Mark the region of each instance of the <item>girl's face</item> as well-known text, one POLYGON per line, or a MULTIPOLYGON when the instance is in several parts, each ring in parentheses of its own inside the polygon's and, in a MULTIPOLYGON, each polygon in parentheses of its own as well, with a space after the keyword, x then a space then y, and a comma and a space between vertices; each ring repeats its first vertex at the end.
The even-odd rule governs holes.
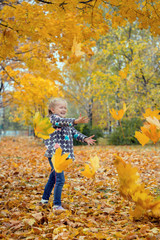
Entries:
POLYGON ((58 115, 63 118, 66 116, 67 112, 67 103, 65 102, 61 102, 57 103, 57 105, 52 109, 51 109, 53 113, 58 115))

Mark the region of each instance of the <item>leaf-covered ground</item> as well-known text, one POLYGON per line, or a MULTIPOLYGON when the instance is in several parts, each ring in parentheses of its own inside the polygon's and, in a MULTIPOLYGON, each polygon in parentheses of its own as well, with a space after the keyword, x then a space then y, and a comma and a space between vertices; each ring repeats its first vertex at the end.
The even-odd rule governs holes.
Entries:
POLYGON ((121 147, 107 146, 95 146, 91 147, 85 146, 75 147, 75 152, 76 160, 65 173, 66 182, 63 191, 62 199, 63 205, 69 211, 56 215, 52 211, 52 207, 53 195, 48 205, 44 208, 39 205, 43 191, 49 175, 50 169, 47 158, 44 157, 45 149, 43 143, 39 140, 35 140, 32 138, 3 138, 0 144, 1 152, 0 163, 1 161, 0 184, 0 212, 1 210, 0 238, 5 240, 12 239, 33 239, 37 240, 42 239, 77 239, 81 240, 86 239, 124 239, 128 240, 133 239, 160 239, 160 224, 158 219, 149 219, 145 216, 141 219, 134 221, 129 213, 134 204, 125 200, 119 195, 118 188, 118 177, 113 162, 113 154, 119 154, 126 162, 130 162, 139 169, 142 181, 157 198, 160 194, 160 170, 159 166, 160 162, 160 149, 153 146, 147 147, 133 147, 125 146, 121 147), (81 170, 90 158, 90 156, 95 156, 95 154, 99 156, 100 160, 100 167, 94 180, 85 178, 81 174, 81 170))

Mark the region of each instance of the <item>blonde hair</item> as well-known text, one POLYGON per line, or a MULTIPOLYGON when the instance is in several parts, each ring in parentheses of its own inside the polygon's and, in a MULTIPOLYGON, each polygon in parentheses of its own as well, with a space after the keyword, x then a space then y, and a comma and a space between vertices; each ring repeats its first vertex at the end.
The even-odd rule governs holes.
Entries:
POLYGON ((51 115, 52 114, 52 110, 50 109, 54 109, 57 104, 63 102, 65 102, 67 105, 67 101, 65 99, 61 98, 54 98, 50 100, 48 108, 48 114, 51 115))

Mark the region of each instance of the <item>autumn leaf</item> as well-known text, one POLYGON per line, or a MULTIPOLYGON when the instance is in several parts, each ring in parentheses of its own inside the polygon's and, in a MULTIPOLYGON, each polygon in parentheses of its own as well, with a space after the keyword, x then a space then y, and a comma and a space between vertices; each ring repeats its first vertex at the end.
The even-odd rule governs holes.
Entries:
POLYGON ((158 120, 154 115, 158 116, 159 112, 160 111, 151 111, 151 109, 147 109, 145 114, 147 122, 145 122, 143 126, 141 128, 141 132, 137 131, 135 132, 135 136, 143 147, 147 142, 148 144, 149 139, 153 141, 154 145, 155 144, 159 141, 160 137, 160 124, 158 120), (146 116, 150 114, 152 116, 146 116))
POLYGON ((144 134, 138 131, 136 131, 135 134, 135 138, 137 138, 137 139, 142 146, 143 146, 147 143, 148 143, 150 138, 148 137, 144 134))
POLYGON ((149 108, 147 109, 146 109, 144 114, 142 115, 146 118, 149 117, 153 117, 151 118, 156 117, 158 119, 160 119, 160 111, 158 110, 153 110, 153 111, 149 108))
POLYGON ((93 157, 90 157, 90 160, 92 168, 96 171, 95 172, 99 169, 100 165, 99 164, 99 157, 97 155, 93 157))
POLYGON ((137 168, 131 166, 131 164, 125 163, 122 158, 116 155, 114 155, 114 163, 116 167, 118 174, 119 179, 120 189, 119 189, 122 196, 127 199, 134 202, 136 206, 134 211, 130 211, 132 216, 137 218, 141 217, 144 213, 147 213, 147 210, 151 210, 154 217, 160 217, 160 201, 155 201, 149 190, 145 189, 144 184, 141 183, 140 177, 137 168))
POLYGON ((90 165, 86 164, 85 167, 84 171, 81 171, 81 174, 86 177, 91 178, 92 178, 96 175, 95 174, 99 167, 99 160, 98 156, 94 156, 96 157, 91 158, 93 157, 90 157, 90 163, 91 163, 90 165))
POLYGON ((160 131, 160 123, 158 119, 154 116, 155 117, 146 117, 147 122, 151 124, 156 126, 158 130, 159 129, 160 131))
POLYGON ((126 105, 124 102, 123 107, 124 108, 117 111, 119 112, 116 112, 116 110, 112 108, 110 111, 110 112, 112 116, 115 120, 121 120, 122 119, 124 114, 126 111, 126 105))
POLYGON ((48 140, 50 136, 48 136, 56 130, 52 127, 52 125, 49 120, 48 118, 42 118, 39 112, 37 112, 34 117, 33 119, 34 129, 35 135, 40 138, 42 138, 46 140, 47 138, 48 140))
POLYGON ((68 166, 72 163, 72 159, 67 159, 69 155, 69 153, 64 153, 62 156, 62 150, 60 147, 56 149, 55 154, 54 156, 53 154, 52 160, 54 168, 57 173, 60 173, 68 168, 68 166))
POLYGON ((152 124, 148 125, 150 126, 144 127, 146 126, 141 127, 141 130, 143 134, 144 134, 153 141, 154 145, 160 138, 160 131, 158 131, 156 126, 152 124))
POLYGON ((95 171, 93 167, 87 164, 86 163, 84 171, 81 171, 81 174, 86 177, 89 178, 93 178, 95 175, 95 171))
MULTIPOLYGON (((72 163, 72 169, 65 174, 66 182, 63 189, 62 196, 62 206, 70 211, 56 215, 52 212, 53 197, 52 193, 47 205, 43 206, 39 204, 42 196, 43 190, 50 174, 50 166, 47 159, 44 156, 46 149, 41 139, 30 137, 2 137, 0 143, 0 149, 2 149, 0 156, 0 168, 4 171, 1 171, 0 176, 1 202, 1 230, 0 237, 3 239, 22 239, 58 239, 85 239, 140 239, 155 238, 159 239, 159 221, 160 217, 159 210, 159 165, 159 149, 151 145, 144 148, 137 146, 97 146, 92 147, 88 146, 75 146, 74 151, 76 160, 72 163), (135 167, 140 169, 141 180, 146 184, 137 188, 135 196, 136 203, 131 198, 124 201, 117 191, 119 187, 118 174, 114 169, 112 157, 114 153, 119 155, 119 159, 114 159, 124 165, 130 163, 135 167), (99 157, 101 169, 96 172, 96 182, 93 177, 88 180, 76 171, 84 165, 84 159, 90 160, 90 156, 96 155, 99 157), (148 189, 145 195, 153 195, 153 200, 147 203, 147 199, 143 193, 143 188, 148 189), (18 165, 18 169, 11 163, 14 162, 18 165), (132 221, 135 217, 139 221, 132 221)), ((133 195, 135 187, 130 190, 130 196, 133 195)), ((130 187, 134 185, 129 183, 130 187)))
POLYGON ((139 206, 136 206, 134 210, 130 210, 130 215, 135 219, 140 219, 143 215, 145 211, 144 210, 141 206, 137 205, 139 206))
POLYGON ((156 201, 150 204, 150 206, 152 213, 154 217, 160 218, 160 200, 156 201))
POLYGON ((116 167, 118 173, 120 186, 120 191, 122 195, 126 198, 132 198, 132 195, 140 185, 140 179, 139 174, 137 168, 131 166, 131 164, 126 164, 122 159, 122 158, 116 155, 114 155, 114 163, 116 167))

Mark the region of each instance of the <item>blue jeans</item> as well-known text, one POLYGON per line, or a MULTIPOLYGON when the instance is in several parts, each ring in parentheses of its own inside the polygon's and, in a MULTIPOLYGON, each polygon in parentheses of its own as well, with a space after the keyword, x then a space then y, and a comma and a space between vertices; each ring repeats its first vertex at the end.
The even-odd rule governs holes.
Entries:
POLYGON ((64 171, 63 171, 60 173, 55 172, 51 159, 52 158, 48 158, 51 168, 51 172, 47 183, 45 187, 44 192, 42 198, 42 199, 47 200, 49 200, 49 198, 54 187, 54 199, 53 204, 61 206, 61 199, 62 189, 65 182, 64 171))

